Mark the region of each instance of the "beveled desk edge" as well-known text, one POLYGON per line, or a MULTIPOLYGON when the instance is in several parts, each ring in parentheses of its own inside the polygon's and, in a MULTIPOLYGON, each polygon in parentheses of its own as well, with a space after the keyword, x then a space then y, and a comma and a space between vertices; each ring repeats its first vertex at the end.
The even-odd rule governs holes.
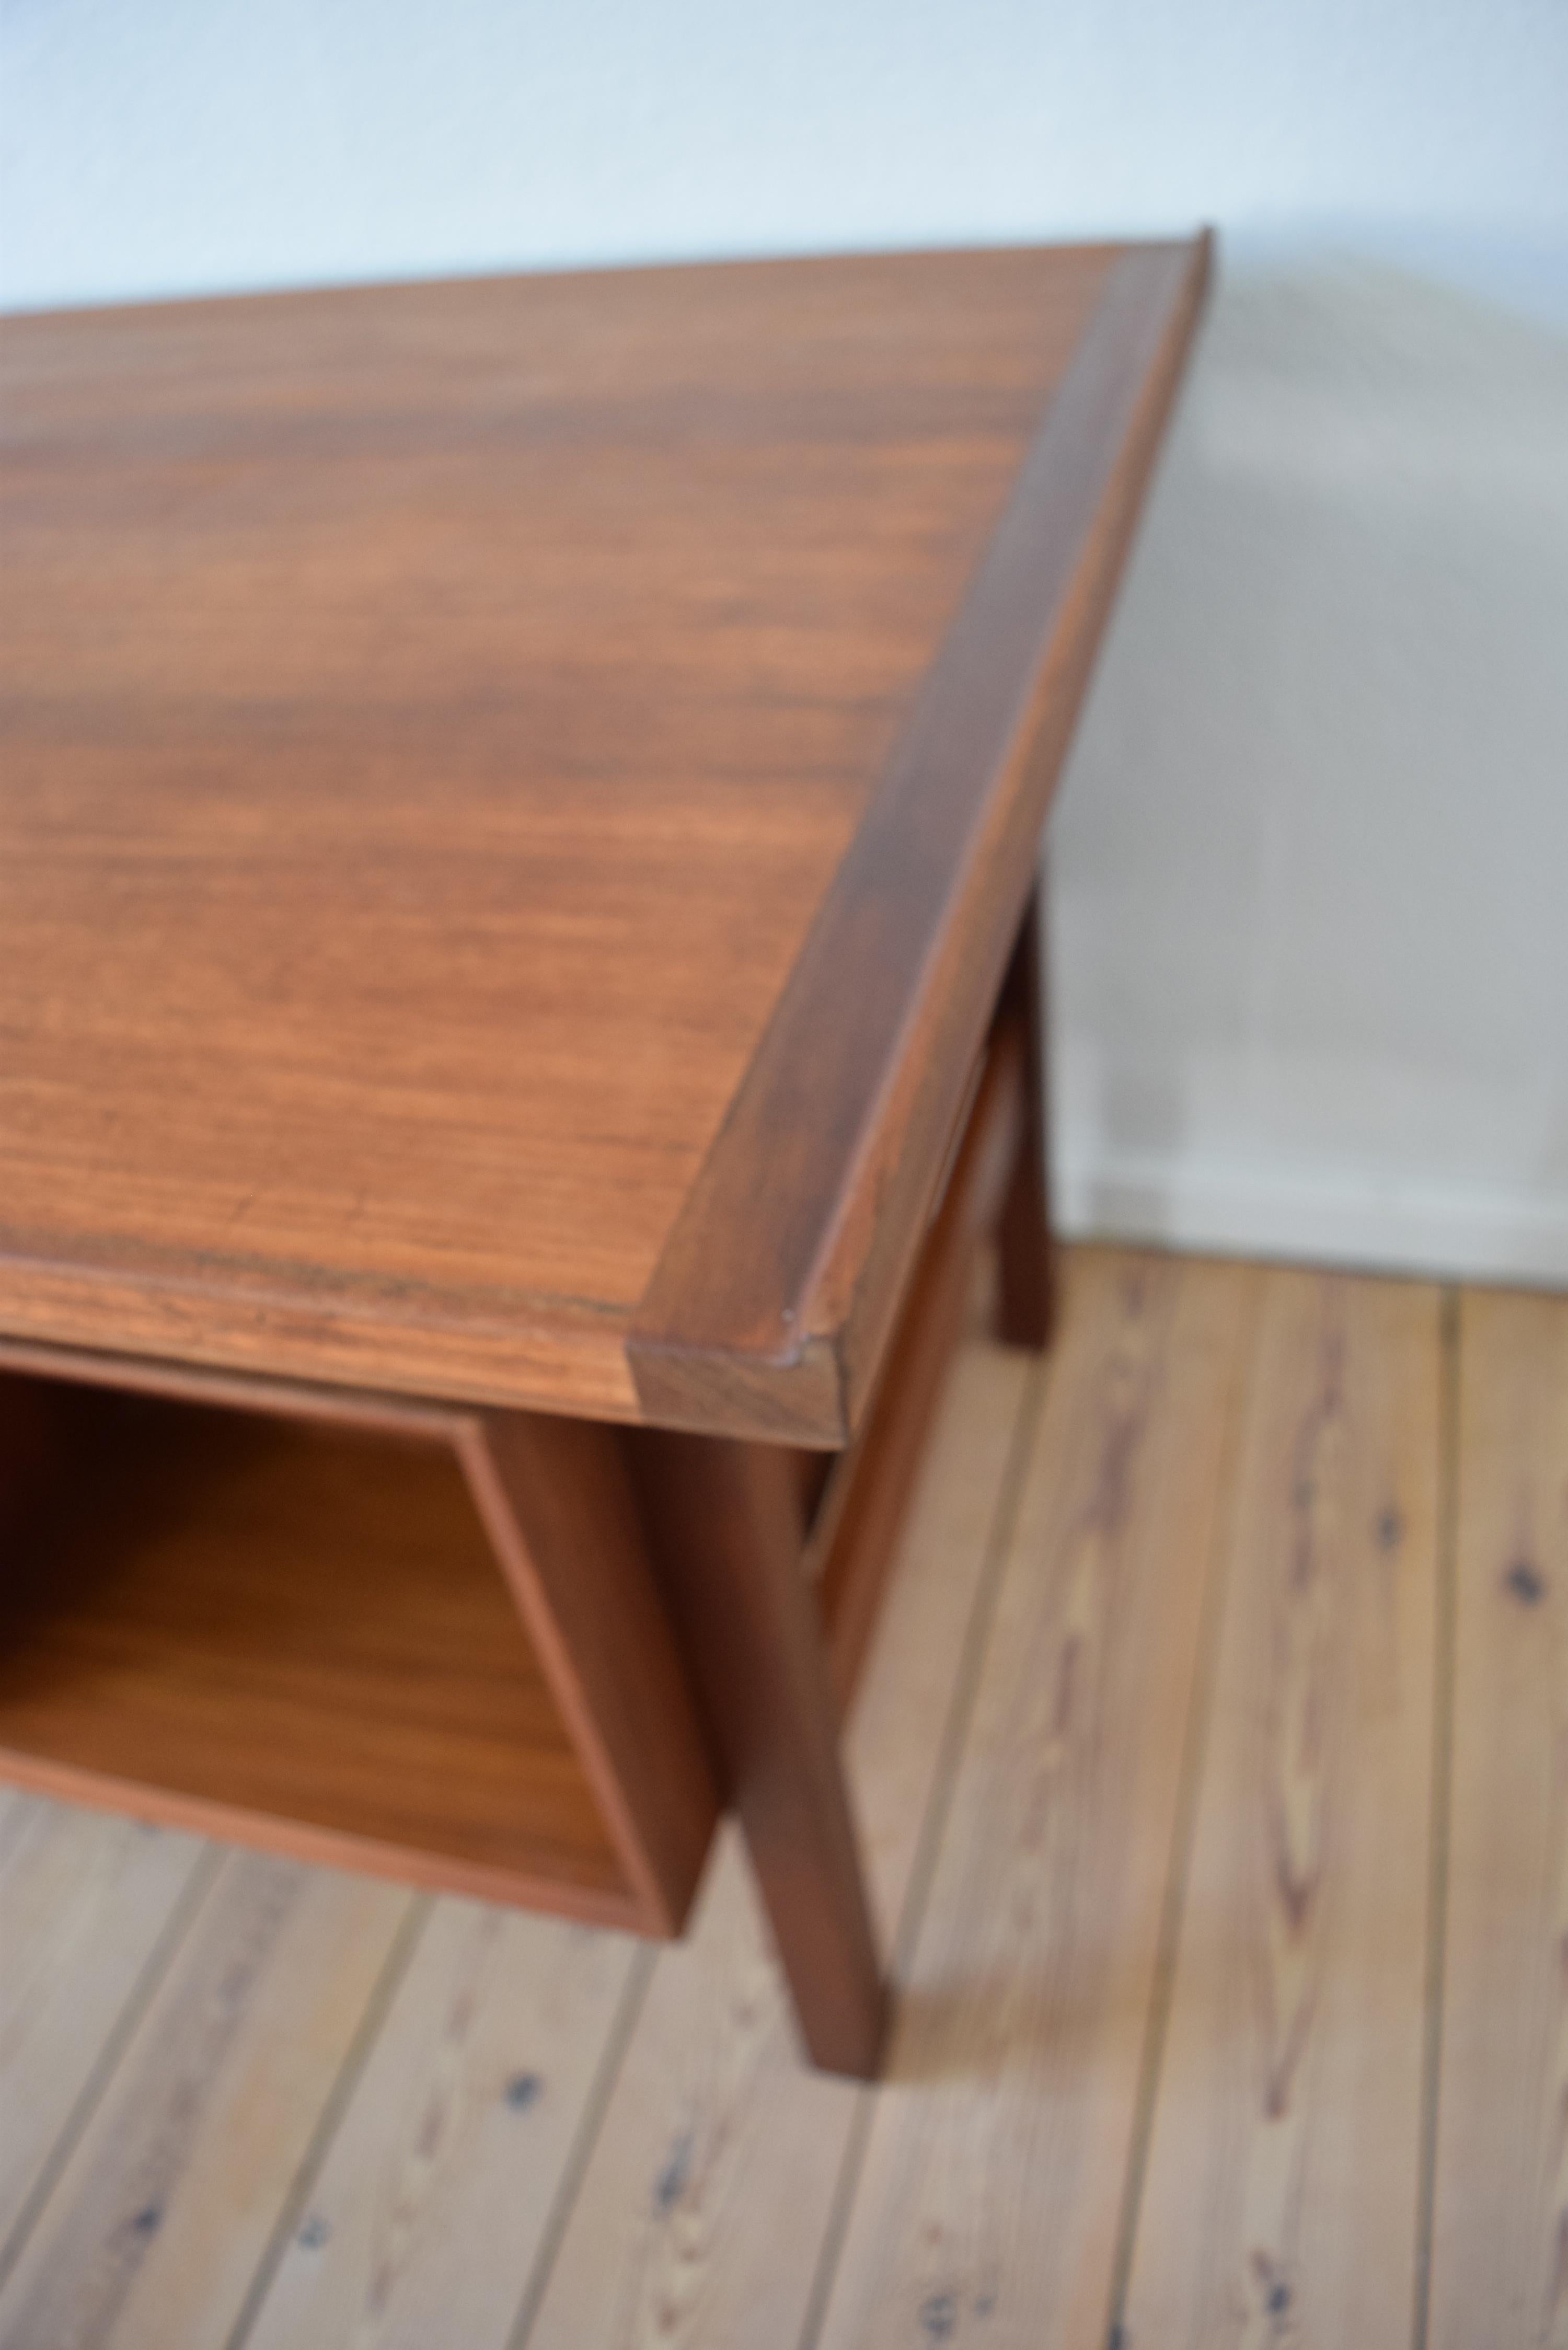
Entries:
POLYGON ((982 1035, 1035 873, 1037 845, 1208 286, 1213 234, 1127 249, 1114 267, 898 746, 834 879, 723 1124, 680 1211, 633 1320, 627 1347, 643 1417, 656 1424, 836 1449, 851 1440, 870 1394, 961 1117, 982 1035))

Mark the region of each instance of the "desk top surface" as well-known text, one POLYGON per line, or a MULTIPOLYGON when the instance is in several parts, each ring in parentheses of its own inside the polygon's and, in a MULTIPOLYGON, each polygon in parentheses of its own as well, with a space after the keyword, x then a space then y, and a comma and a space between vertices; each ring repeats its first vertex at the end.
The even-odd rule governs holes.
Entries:
POLYGON ((892 1290, 909 1249, 873 1234, 867 1186, 918 1228, 947 1144, 956 1095, 925 1064, 969 1056, 1026 881, 1014 816, 1029 814, 1023 738, 1065 732, 1113 573, 1196 310, 1204 255, 1197 244, 888 256, 584 274, 246 298, 11 319, 0 332, 0 1334, 435 1396, 838 1438, 856 1409, 840 1375, 802 1384, 801 1349, 833 1342, 869 1279, 892 1290), (700 1368, 714 1405, 639 1400, 639 1321, 700 1368), (964 1037, 938 1030, 961 962, 964 1037), (894 871, 917 836, 927 867, 894 871))

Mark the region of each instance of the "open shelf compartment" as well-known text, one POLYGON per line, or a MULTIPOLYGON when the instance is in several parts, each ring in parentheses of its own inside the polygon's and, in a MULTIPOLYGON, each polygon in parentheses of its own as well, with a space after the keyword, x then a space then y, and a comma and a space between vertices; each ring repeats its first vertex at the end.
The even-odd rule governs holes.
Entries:
POLYGON ((40 1791, 358 1869, 645 1930, 649 1923, 472 1503, 456 1455, 441 1439, 0 1372, 0 1777, 40 1791))

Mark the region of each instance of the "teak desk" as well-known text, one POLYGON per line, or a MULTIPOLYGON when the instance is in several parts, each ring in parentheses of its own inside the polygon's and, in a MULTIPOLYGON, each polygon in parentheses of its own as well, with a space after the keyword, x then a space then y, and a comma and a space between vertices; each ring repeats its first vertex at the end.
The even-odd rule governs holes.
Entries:
POLYGON ((999 1227, 1006 1332, 1038 1346, 1050 1324, 1035 858, 1045 811, 1194 325, 1208 263, 1204 243, 780 262, 315 293, 21 318, 5 325, 0 663, 0 1776, 282 1849, 659 1934, 680 1929, 722 1803, 738 1807, 812 2055, 853 2074, 876 2064, 884 2001, 836 1736, 979 1239, 999 1227))

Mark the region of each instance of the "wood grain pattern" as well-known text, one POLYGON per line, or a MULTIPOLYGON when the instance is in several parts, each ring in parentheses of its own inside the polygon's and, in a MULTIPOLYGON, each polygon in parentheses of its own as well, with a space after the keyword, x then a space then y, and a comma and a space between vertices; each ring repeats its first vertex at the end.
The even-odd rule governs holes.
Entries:
POLYGON ((424 2350, 444 2343, 468 2350, 506 2350, 598 2073, 642 1964, 629 1940, 452 1900, 438 1904, 390 2005, 369 2061, 245 2338, 245 2350, 424 2350))
POLYGON ((438 1448, 194 1406, 100 1398, 101 1428, 73 1503, 23 1558, 12 1553, 1 1589, 0 1756, 16 1782, 409 1879, 498 1894, 627 1924, 643 1913, 450 1454, 438 1448))
POLYGON ((330 1876, 261 1856, 233 1856, 226 1863, 0 2293, 0 2340, 18 2350, 78 2344, 98 2350, 156 2350, 226 2342, 379 1981, 395 1958, 411 1897, 394 1888, 330 1876))
MULTIPOLYGON (((799 2339, 857 2104, 853 2087, 799 2064, 786 1995, 737 1835, 723 1833, 688 1943, 659 1953, 646 2003, 528 2338, 530 2350, 776 2350, 799 2339)), ((846 1732, 846 1757, 878 1931, 891 1943, 909 1898, 924 1821, 942 1776, 943 1729, 965 1697, 966 1638, 993 1562, 990 1548, 1030 1376, 1023 1357, 975 1343, 961 1352, 922 1466, 896 1574, 846 1732)))
POLYGON ((977 2339, 1006 2350, 1104 2345, 1121 2191, 1132 2150, 1142 2056, 1228 1442, 1237 1405, 1256 1277, 1244 1269, 1098 1253, 1074 1255, 1046 1400, 924 1916, 899 1991, 898 2017, 823 2331, 823 2350, 977 2339))
POLYGON ((1117 260, 1021 471, 1006 511, 822 905, 716 1142, 681 1208, 633 1321, 628 1350, 645 1414, 659 1422, 806 1442, 847 1442, 874 1383, 1033 879, 1042 826, 1201 302, 1210 251, 1204 241, 1130 250, 1117 260))
POLYGON ((1568 1299, 1468 1292, 1462 1300, 1456 1648, 1448 1918, 1428 2337, 1434 2350, 1534 2350, 1568 2342, 1568 2164, 1563 2119, 1568 2091, 1568 1299))
MULTIPOLYGON (((1077 400, 1137 398, 1157 351, 1139 338, 1173 262, 1091 248, 838 259, 358 289, 7 319, 0 332, 0 522, 7 554, 0 594, 0 982, 9 1039, 0 1076, 0 1327, 17 1336, 364 1387, 635 1418, 624 1332, 846 849, 875 868, 893 806, 878 783, 900 739, 936 754, 936 705, 916 698, 1107 280, 1134 311, 1077 400)), ((996 977, 964 923, 959 1083, 979 1040, 970 1004, 996 977)), ((1120 488, 1062 480, 1068 539, 1120 488)), ((944 703, 973 773, 972 698, 944 703)), ((1023 861, 997 842, 1005 895, 1023 861)))
POLYGON ((1432 1752, 1439 1393, 1439 1295, 1429 1286, 1272 1272, 1267 1276, 1228 1544, 1228 1598, 1154 2129, 1124 2324, 1129 2345, 1261 2345, 1284 2340, 1321 2349, 1410 2340, 1416 2292, 1432 1752))
POLYGON ((192 1884, 202 1851, 194 1840, 17 1795, 0 1824, 0 2271, 14 2229, 132 1995, 192 1884))

